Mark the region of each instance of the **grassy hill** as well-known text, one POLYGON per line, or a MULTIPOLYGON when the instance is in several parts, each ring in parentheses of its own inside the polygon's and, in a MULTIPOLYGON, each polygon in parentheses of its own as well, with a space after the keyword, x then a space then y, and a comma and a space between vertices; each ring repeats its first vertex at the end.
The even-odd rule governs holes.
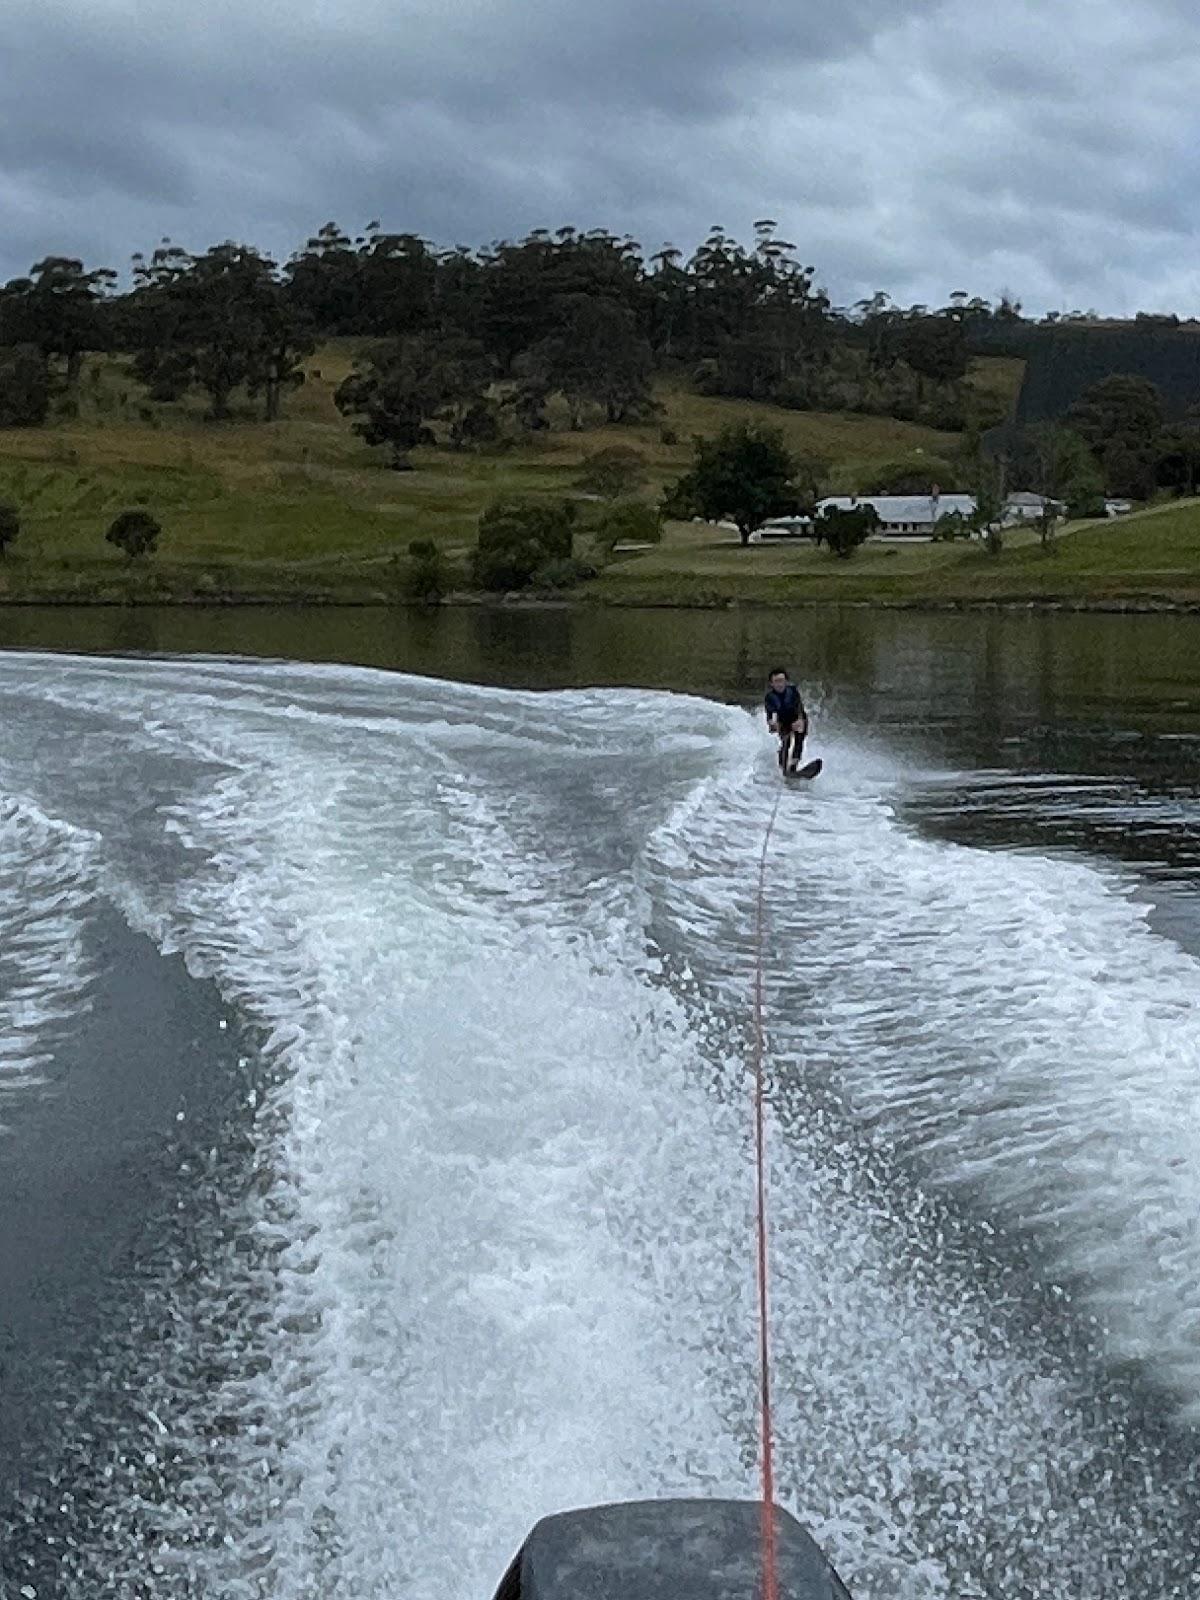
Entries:
MULTIPOLYGON (((285 420, 270 425, 250 418, 219 426, 203 421, 201 403, 151 405, 116 362, 92 362, 81 386, 78 416, 39 430, 0 430, 0 498, 19 505, 22 536, 0 568, 0 600, 390 599, 396 594, 400 559, 413 537, 432 538, 455 560, 470 548, 481 509, 498 494, 568 494, 585 456, 610 443, 632 444, 645 454, 654 491, 686 468, 692 436, 743 419, 762 418, 781 428, 792 447, 830 459, 835 489, 864 488, 877 465, 900 456, 954 454, 959 437, 891 419, 781 411, 752 403, 701 397, 675 384, 660 388, 664 414, 648 426, 543 435, 504 452, 417 451, 417 471, 398 475, 353 435, 331 398, 355 358, 354 341, 326 344, 310 361, 307 383, 287 399, 285 420), (103 540, 104 531, 119 510, 142 504, 158 516, 166 531, 157 557, 133 568, 103 540)), ((1013 535, 999 561, 964 545, 867 546, 846 564, 808 548, 740 547, 722 529, 671 525, 661 546, 613 565, 582 593, 596 601, 687 604, 832 600, 947 603, 993 601, 1200 604, 1200 504, 1179 502, 1112 525, 1078 525, 1043 554, 1032 535, 1013 535)), ((1022 363, 992 358, 976 363, 972 381, 1011 402, 1020 381, 1022 363)))
MULTIPOLYGON (((311 360, 306 384, 287 399, 285 419, 271 425, 249 418, 219 426, 203 421, 201 402, 152 405, 116 362, 91 362, 81 386, 77 417, 41 429, 0 431, 0 497, 19 506, 24 530, 0 570, 0 599, 272 597, 353 598, 387 597, 395 587, 396 561, 413 538, 433 538, 454 559, 471 547, 480 510, 497 494, 568 494, 584 457, 610 443, 632 444, 645 454, 655 491, 684 470, 692 436, 740 419, 764 418, 781 427, 793 447, 833 461, 835 488, 861 487, 880 463, 920 451, 943 456, 959 443, 957 436, 886 418, 787 412, 752 403, 701 397, 671 384, 659 390, 665 413, 650 426, 540 435, 505 452, 418 451, 414 473, 390 472, 384 453, 363 446, 333 406, 333 393, 355 359, 354 341, 328 343, 311 360), (128 506, 144 506, 160 518, 165 533, 156 558, 132 570, 102 536, 115 514, 128 506)), ((977 382, 1012 392, 1015 363, 985 362, 978 367, 977 382)))

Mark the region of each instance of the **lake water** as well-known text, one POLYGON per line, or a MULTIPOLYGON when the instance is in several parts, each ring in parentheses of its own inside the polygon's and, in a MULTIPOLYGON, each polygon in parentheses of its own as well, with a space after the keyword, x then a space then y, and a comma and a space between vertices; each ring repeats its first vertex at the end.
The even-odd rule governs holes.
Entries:
POLYGON ((754 703, 766 668, 785 661, 805 687, 824 776, 782 797, 768 872, 774 1319, 781 1498, 816 1532, 859 1600, 929 1596, 1200 1596, 1200 675, 1193 618, 843 612, 11 610, 0 617, 0 1039, 0 1592, 4 1595, 484 1600, 534 1519, 569 1504, 669 1493, 753 1495, 755 1398, 747 1052, 755 862, 780 787, 754 703))

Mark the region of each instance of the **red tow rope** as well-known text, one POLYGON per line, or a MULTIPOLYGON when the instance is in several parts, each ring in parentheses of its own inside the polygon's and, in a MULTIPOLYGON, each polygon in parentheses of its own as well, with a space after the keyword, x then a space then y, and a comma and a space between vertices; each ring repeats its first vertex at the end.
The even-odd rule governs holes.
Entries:
POLYGON ((753 1055, 757 1210, 757 1258, 759 1333, 762 1506, 761 1511, 762 1569, 762 1600, 778 1600, 777 1553, 774 1511, 774 1478, 770 1359, 768 1280, 768 1228, 764 1108, 765 1042, 763 1014, 766 877, 767 858, 782 795, 777 797, 765 833, 759 867, 756 906, 753 1055))

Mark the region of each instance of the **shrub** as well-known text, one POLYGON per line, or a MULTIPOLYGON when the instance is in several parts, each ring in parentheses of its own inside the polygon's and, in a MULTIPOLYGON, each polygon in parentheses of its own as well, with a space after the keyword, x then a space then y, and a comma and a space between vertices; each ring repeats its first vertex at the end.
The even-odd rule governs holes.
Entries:
POLYGON ((596 576, 595 568, 573 556, 564 558, 558 558, 545 562, 533 575, 532 586, 539 589, 562 590, 596 576))
POLYGON ((444 557, 436 545, 430 540, 417 540, 410 543, 408 563, 401 576, 401 587, 406 597, 420 603, 430 604, 439 601, 446 592, 447 578, 444 557))
POLYGON ((568 501, 537 501, 516 498, 493 502, 480 517, 477 545, 471 559, 473 579, 480 587, 499 592, 528 586, 537 572, 551 562, 569 559, 573 553, 573 526, 576 515, 576 507, 568 501))
POLYGON ((629 446, 617 445, 593 453, 584 459, 576 484, 583 491, 611 501, 635 493, 646 482, 646 464, 642 454, 629 446))
POLYGON ((940 516, 933 529, 932 537, 935 542, 952 542, 970 537, 971 530, 968 520, 957 512, 950 512, 940 516))
POLYGON ((162 530, 160 524, 154 516, 147 511, 135 508, 125 510, 116 517, 105 536, 106 541, 123 550, 129 560, 137 559, 155 550, 162 530))
POLYGON ((831 507, 826 509, 817 521, 816 530, 819 537, 827 543, 831 553, 839 559, 848 559, 879 525, 880 520, 873 506, 861 505, 853 509, 831 507))
POLYGON ((1070 487, 1066 515, 1071 520, 1103 518, 1107 512, 1103 493, 1084 485, 1070 487))
POLYGON ((618 543, 635 543, 639 544, 658 543, 662 535, 662 517, 657 507, 640 501, 622 501, 606 506, 592 529, 596 546, 610 553, 618 543))
POLYGON ((7 503, 0 503, 0 558, 6 557, 9 546, 16 540, 20 530, 20 520, 18 511, 16 507, 7 503))

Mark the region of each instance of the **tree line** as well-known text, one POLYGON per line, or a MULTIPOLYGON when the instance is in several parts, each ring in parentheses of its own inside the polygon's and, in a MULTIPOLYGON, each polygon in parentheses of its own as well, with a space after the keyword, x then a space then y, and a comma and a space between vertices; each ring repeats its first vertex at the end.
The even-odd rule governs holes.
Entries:
POLYGON ((545 428, 552 399, 573 428, 641 419, 653 412, 651 381, 655 371, 680 372, 704 392, 763 400, 790 407, 861 410, 955 427, 993 422, 965 383, 974 335, 983 327, 1020 321, 1020 307, 956 294, 945 307, 897 306, 885 294, 839 310, 772 222, 762 221, 748 246, 717 227, 689 258, 669 246, 648 257, 635 240, 599 229, 542 231, 477 250, 438 250, 414 234, 387 232, 374 222, 356 238, 329 222, 282 264, 249 245, 224 242, 196 254, 164 240, 151 254, 134 256, 128 287, 111 268, 89 268, 71 257, 49 256, 0 289, 0 426, 37 424, 56 407, 69 416, 88 352, 120 352, 155 402, 201 393, 214 420, 229 418, 235 395, 260 406, 265 419, 276 417, 319 339, 349 334, 378 342, 338 401, 367 438, 389 447, 401 466, 411 448, 430 439, 459 448, 492 441, 505 431, 545 428))
MULTIPOLYGON (((198 393, 217 422, 253 409, 268 421, 279 416, 320 339, 354 335, 366 343, 356 370, 338 389, 335 402, 359 434, 403 470, 417 446, 433 444, 461 450, 494 445, 551 427, 644 421, 656 413, 653 379, 664 370, 708 393, 746 397, 787 407, 874 412, 964 431, 968 442, 1001 418, 1002 403, 977 394, 966 381, 972 353, 1095 319, 1082 311, 1032 324, 1016 302, 953 294, 945 306, 898 305, 883 293, 839 309, 773 222, 764 219, 747 245, 717 227, 688 258, 670 246, 648 256, 635 240, 598 229, 541 231, 476 250, 438 250, 415 234, 387 232, 375 221, 355 238, 329 222, 282 264, 251 246, 223 241, 196 255, 164 240, 149 256, 137 255, 125 286, 113 270, 54 255, 0 287, 0 426, 28 426, 77 412, 87 355, 117 353, 154 403, 167 404, 198 393)), ((1106 491, 1144 499, 1157 488, 1194 491, 1200 460, 1200 411, 1169 419, 1162 397, 1145 379, 1117 376, 1089 389, 1058 424, 1025 428, 1007 442, 1013 481, 1084 506, 1106 491)), ((1179 320, 1141 317, 1129 330, 1158 338, 1179 320)), ((799 477, 811 500, 819 466, 801 461, 799 477)))

